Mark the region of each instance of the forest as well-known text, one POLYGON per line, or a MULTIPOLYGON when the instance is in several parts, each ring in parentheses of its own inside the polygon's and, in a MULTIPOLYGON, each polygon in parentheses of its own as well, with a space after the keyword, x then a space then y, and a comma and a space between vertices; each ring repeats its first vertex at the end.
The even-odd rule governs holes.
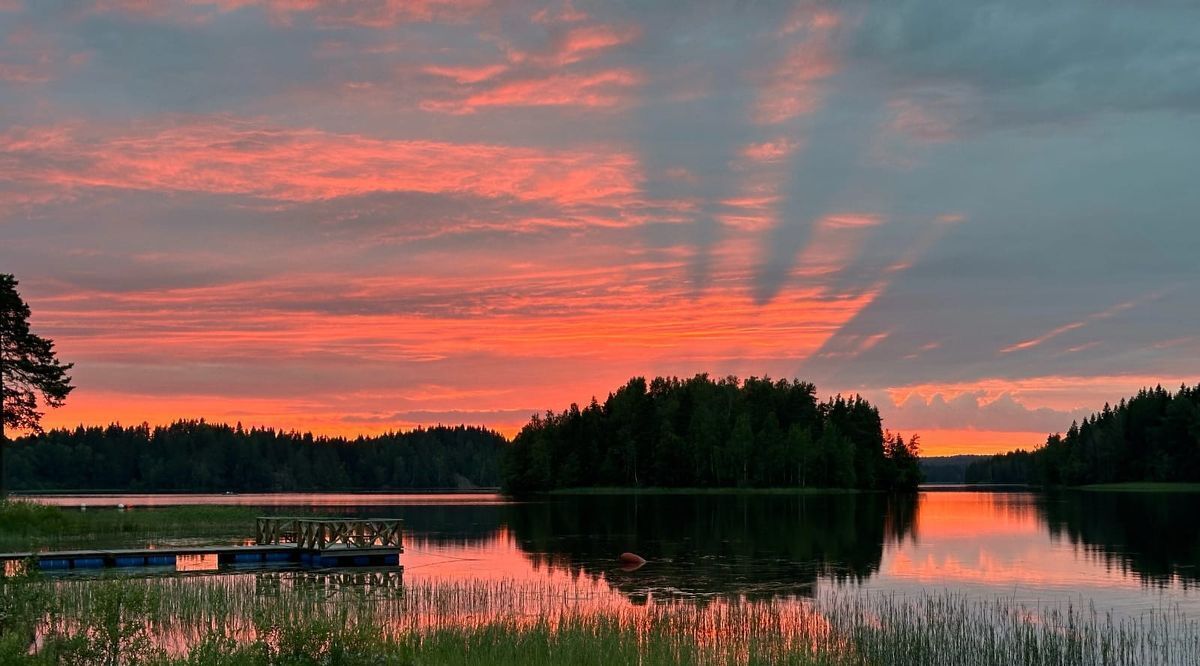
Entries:
POLYGON ((730 377, 714 380, 703 374, 688 379, 635 377, 600 403, 594 399, 582 409, 575 403, 563 412, 534 416, 507 449, 502 468, 503 487, 515 494, 581 487, 663 487, 667 488, 778 487, 913 489, 919 481, 918 439, 884 432, 878 410, 862 398, 837 396, 819 403, 814 384, 796 381, 730 377))
POLYGON ((14 490, 231 491, 388 490, 433 488, 492 487, 499 485, 499 455, 508 442, 498 433, 478 427, 438 427, 352 439, 324 437, 270 429, 212 424, 202 421, 179 421, 166 427, 134 426, 84 427, 54 430, 17 439, 9 444, 7 474, 14 490))
POLYGON ((967 469, 966 482, 1027 483, 1046 485, 1078 485, 1141 481, 1162 482, 1200 482, 1200 385, 1191 388, 1184 386, 1174 393, 1159 387, 1144 390, 1114 407, 1106 404, 1102 410, 1071 426, 1065 434, 1050 434, 1045 445, 1033 451, 1018 450, 973 463, 967 469))

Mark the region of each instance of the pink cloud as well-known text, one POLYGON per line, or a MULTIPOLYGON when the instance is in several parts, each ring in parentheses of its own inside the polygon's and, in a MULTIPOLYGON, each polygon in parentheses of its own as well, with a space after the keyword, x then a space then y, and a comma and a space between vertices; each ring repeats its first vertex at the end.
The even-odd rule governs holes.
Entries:
POLYGON ((746 159, 762 162, 775 162, 788 157, 799 148, 799 143, 795 140, 788 137, 781 137, 771 141, 749 144, 743 148, 742 154, 746 159))
POLYGON ((958 95, 951 98, 944 96, 927 97, 899 97, 888 102, 890 117, 888 124, 890 130, 925 142, 941 143, 959 139, 963 100, 958 95))
POLYGON ((546 47, 529 49, 505 46, 505 59, 501 62, 470 66, 426 66, 423 72, 452 80, 459 86, 427 97, 420 106, 423 110, 461 115, 473 113, 486 108, 570 106, 593 109, 620 107, 630 100, 632 89, 642 84, 642 75, 628 68, 598 66, 597 57, 614 48, 631 42, 641 34, 636 26, 621 27, 604 24, 572 26, 563 32, 551 31, 550 40, 546 47))
MULTIPOLYGON (((1103 311, 1089 316, 1079 321, 1068 323, 1057 327, 1043 334, 1005 347, 999 350, 1001 354, 1009 354, 1014 352, 1027 350, 1036 347, 1068 333, 1085 327, 1092 323, 1111 318, 1134 307, 1143 301, 1128 301, 1116 305, 1103 311)), ((1156 296, 1152 295, 1146 300, 1154 300, 1156 296)))
POLYGON ((542 24, 573 23, 588 20, 590 15, 575 8, 570 0, 566 0, 560 9, 543 8, 534 13, 530 19, 535 23, 542 24))
POLYGON ((488 7, 490 0, 187 0, 183 5, 149 2, 142 0, 93 0, 89 10, 95 12, 128 14, 150 19, 189 23, 204 22, 210 19, 213 13, 225 13, 247 8, 261 8, 279 23, 289 23, 299 17, 311 18, 316 24, 324 26, 354 26, 378 28, 387 28, 403 23, 461 19, 488 7))
POLYGON ((553 73, 548 75, 508 80, 458 98, 450 99, 432 99, 422 102, 421 107, 426 110, 462 114, 468 114, 489 107, 575 106, 589 108, 611 108, 620 105, 628 98, 627 90, 641 83, 640 77, 630 70, 614 69, 587 74, 553 73))
POLYGON ((589 55, 633 42, 641 32, 635 27, 618 28, 606 25, 595 25, 573 28, 568 31, 556 49, 558 64, 568 64, 578 61, 589 55))
POLYGON ((24 84, 42 83, 58 78, 65 73, 86 63, 90 56, 85 52, 68 53, 58 45, 53 37, 46 33, 26 28, 19 28, 8 33, 0 47, 0 82, 24 84))
POLYGON ((423 71, 433 75, 452 79, 458 84, 473 84, 491 79, 508 70, 508 66, 504 64, 494 64, 475 67, 465 66, 440 66, 434 65, 426 66, 423 71))
POLYGON ((633 156, 608 147, 591 150, 546 150, 499 145, 418 140, 389 140, 316 130, 274 127, 258 122, 218 118, 179 118, 173 123, 160 122, 137 125, 124 129, 77 126, 22 128, 0 134, 0 164, 6 180, 34 190, 69 193, 78 188, 110 188, 240 194, 284 201, 300 202, 382 192, 460 193, 486 197, 509 197, 520 200, 551 200, 565 204, 614 204, 638 191, 637 161, 633 156))
POLYGON ((821 82, 839 70, 841 65, 835 46, 836 29, 842 22, 837 15, 829 11, 800 8, 781 33, 781 37, 795 41, 786 54, 763 78, 759 85, 759 93, 753 116, 758 124, 778 124, 812 112, 820 103, 822 95, 821 82))
POLYGON ((858 255, 870 229, 878 226, 884 222, 879 215, 851 213, 840 213, 826 216, 817 221, 809 244, 801 251, 794 274, 812 279, 842 273, 858 255))

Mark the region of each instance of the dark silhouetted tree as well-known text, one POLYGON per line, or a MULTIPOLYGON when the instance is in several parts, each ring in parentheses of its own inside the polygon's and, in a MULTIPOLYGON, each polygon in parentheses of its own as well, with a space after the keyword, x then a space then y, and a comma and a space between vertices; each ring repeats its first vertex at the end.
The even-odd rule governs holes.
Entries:
POLYGON ((52 341, 32 333, 29 325, 30 309, 16 289, 18 282, 12 274, 0 274, 0 501, 7 497, 6 471, 4 461, 7 444, 5 428, 41 432, 41 405, 60 407, 73 388, 68 371, 73 365, 60 363, 57 359, 52 341))

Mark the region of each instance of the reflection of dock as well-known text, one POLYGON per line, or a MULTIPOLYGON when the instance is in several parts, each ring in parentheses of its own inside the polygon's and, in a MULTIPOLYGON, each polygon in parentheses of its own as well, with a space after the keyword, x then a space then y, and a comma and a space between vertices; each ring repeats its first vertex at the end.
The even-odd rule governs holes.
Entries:
POLYGON ((40 570, 97 569, 111 567, 147 567, 170 566, 186 571, 197 564, 226 565, 290 564, 317 567, 362 567, 399 566, 399 556, 403 551, 400 519, 340 519, 281 517, 266 517, 257 519, 254 545, 206 546, 171 546, 136 549, 97 549, 43 552, 0 553, 3 570, 12 570, 21 562, 35 563, 40 570))

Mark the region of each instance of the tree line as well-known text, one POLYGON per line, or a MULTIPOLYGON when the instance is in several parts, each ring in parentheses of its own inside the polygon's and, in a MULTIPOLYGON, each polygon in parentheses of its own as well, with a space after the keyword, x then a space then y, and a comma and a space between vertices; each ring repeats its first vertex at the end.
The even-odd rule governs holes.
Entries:
POLYGON ((1200 385, 1193 387, 1182 386, 1178 392, 1173 393, 1158 386, 1153 389, 1143 389, 1134 397, 1122 400, 1115 408, 1106 404, 1103 410, 1071 425, 1066 434, 1050 434, 1045 445, 1033 451, 1017 450, 974 463, 967 468, 967 482, 1028 483, 1047 485, 1072 485, 1140 481, 1173 482, 1200 482, 1200 385))
POLYGON ((503 486, 513 494, 575 487, 824 487, 875 489, 912 489, 920 481, 917 440, 884 432, 878 410, 863 398, 838 396, 819 403, 814 384, 798 381, 727 377, 715 381, 704 373, 689 379, 635 377, 600 403, 594 398, 584 409, 574 403, 564 412, 535 415, 506 450, 502 473, 503 486))
POLYGON ((263 491, 352 490, 389 490, 500 485, 500 456, 508 441, 499 433, 479 427, 445 426, 352 439, 210 423, 188 419, 163 427, 116 425, 55 430, 14 440, 8 453, 8 476, 13 490, 263 491))

